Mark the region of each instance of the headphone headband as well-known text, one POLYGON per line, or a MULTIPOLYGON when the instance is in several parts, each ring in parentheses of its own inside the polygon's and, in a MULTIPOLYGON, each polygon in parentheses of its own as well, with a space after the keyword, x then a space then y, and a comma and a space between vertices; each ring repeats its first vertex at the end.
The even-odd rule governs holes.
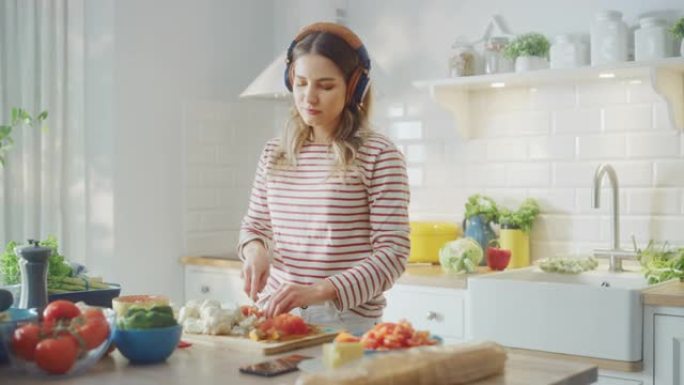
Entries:
POLYGON ((300 30, 290 45, 287 51, 285 76, 285 84, 288 90, 292 91, 292 85, 293 71, 292 62, 294 49, 298 43, 311 33, 320 32, 324 32, 332 34, 344 40, 356 53, 359 60, 359 66, 353 72, 348 80, 347 104, 354 109, 358 108, 362 103, 364 97, 368 90, 370 84, 370 80, 368 74, 371 68, 371 64, 369 56, 365 47, 358 36, 348 28, 340 24, 325 22, 318 22, 304 27, 300 30))

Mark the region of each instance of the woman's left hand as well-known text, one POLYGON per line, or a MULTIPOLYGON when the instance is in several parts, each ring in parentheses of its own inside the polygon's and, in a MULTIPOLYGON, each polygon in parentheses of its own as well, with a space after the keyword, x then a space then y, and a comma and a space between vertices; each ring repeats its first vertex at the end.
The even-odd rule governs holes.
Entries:
POLYGON ((289 284, 283 284, 276 292, 272 294, 265 312, 266 317, 274 317, 280 314, 287 313, 291 310, 297 307, 302 307, 317 304, 336 297, 336 292, 334 286, 327 280, 323 280, 313 285, 289 284))

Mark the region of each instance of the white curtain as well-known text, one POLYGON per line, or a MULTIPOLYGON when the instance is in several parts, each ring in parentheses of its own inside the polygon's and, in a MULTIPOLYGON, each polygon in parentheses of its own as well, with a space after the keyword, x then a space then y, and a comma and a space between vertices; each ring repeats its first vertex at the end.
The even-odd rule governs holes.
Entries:
POLYGON ((87 199, 85 186, 86 182, 84 115, 84 0, 0 0, 0 122, 9 124, 11 107, 22 107, 34 115, 43 110, 48 110, 47 131, 25 127, 14 131, 12 135, 15 145, 8 155, 4 168, 0 167, 0 240, 4 246, 10 239, 23 243, 29 238, 44 238, 50 234, 56 235, 62 252, 72 260, 84 262, 86 246, 85 235, 87 199))

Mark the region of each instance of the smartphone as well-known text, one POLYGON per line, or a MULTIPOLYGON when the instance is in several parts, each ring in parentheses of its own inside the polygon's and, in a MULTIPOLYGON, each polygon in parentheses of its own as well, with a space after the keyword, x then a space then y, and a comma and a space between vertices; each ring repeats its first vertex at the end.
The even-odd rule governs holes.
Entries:
POLYGON ((299 370, 297 366, 302 360, 313 358, 312 357, 296 354, 287 356, 273 360, 272 360, 244 366, 239 368, 239 371, 243 373, 257 375, 267 377, 271 377, 299 370))

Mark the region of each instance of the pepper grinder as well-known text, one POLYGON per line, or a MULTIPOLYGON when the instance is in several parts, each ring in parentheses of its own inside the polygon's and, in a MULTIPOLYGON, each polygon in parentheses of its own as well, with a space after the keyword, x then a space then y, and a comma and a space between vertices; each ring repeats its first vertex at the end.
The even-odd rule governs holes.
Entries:
POLYGON ((38 240, 28 240, 29 246, 15 248, 15 252, 19 257, 19 261, 21 276, 21 292, 19 304, 19 308, 27 309, 32 308, 42 309, 46 306, 48 301, 47 294, 47 285, 48 259, 52 253, 52 249, 40 246, 38 240))

